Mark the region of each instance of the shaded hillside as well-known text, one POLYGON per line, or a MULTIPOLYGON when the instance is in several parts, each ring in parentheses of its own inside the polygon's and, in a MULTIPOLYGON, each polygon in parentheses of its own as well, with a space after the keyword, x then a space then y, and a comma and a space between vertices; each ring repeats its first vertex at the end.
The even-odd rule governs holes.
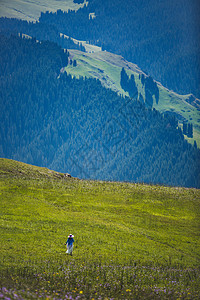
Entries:
POLYGON ((80 40, 86 40, 103 47, 105 50, 119 54, 138 65, 165 86, 179 93, 184 94, 192 93, 198 97, 200 96, 199 83, 199 70, 200 64, 199 47, 200 35, 198 18, 200 9, 199 1, 181 0, 172 0, 168 1, 152 0, 151 2, 144 0, 109 1, 89 0, 89 5, 77 11, 63 12, 59 10, 55 13, 42 13, 40 20, 41 23, 46 23, 55 25, 59 31, 80 40), (90 16, 92 12, 93 17, 90 16))
POLYGON ((58 171, 69 172, 74 176, 81 178, 89 178, 143 182, 200 187, 199 173, 199 150, 185 142, 181 129, 177 130, 177 122, 173 116, 162 116, 158 111, 147 108, 143 103, 119 96, 110 90, 102 87, 99 80, 82 78, 78 80, 64 73, 59 74, 59 70, 68 64, 68 54, 54 44, 47 42, 38 43, 33 39, 29 40, 12 37, 8 38, 1 36, 0 50, 1 64, 1 104, 0 152, 2 157, 12 158, 41 166, 47 166, 58 171))
POLYGON ((85 48, 80 44, 75 44, 71 38, 64 38, 64 37, 60 35, 60 33, 57 28, 53 25, 45 24, 39 24, 37 21, 36 23, 32 22, 28 22, 24 20, 23 21, 15 18, 8 18, 4 17, 6 18, 0 18, 0 32, 5 35, 9 35, 11 34, 24 36, 22 35, 27 35, 40 41, 45 41, 43 40, 50 41, 56 43, 62 47, 62 48, 73 49, 77 49, 85 52, 85 48))

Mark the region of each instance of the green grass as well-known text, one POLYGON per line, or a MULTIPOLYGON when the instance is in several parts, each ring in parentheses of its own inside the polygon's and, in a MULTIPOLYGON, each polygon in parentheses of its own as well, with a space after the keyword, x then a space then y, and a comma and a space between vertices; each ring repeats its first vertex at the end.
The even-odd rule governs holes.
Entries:
POLYGON ((45 169, 31 166, 10 160, 0 159, 0 194, 1 198, 0 241, 1 246, 0 261, 2 295, 10 296, 14 293, 26 299, 33 299, 41 296, 45 299, 49 297, 62 298, 66 295, 71 296, 73 300, 79 295, 81 299, 99 299, 97 297, 121 299, 161 299, 176 299, 180 297, 187 299, 198 299, 199 269, 199 209, 200 191, 195 189, 175 188, 140 184, 96 181, 85 181, 72 178, 67 178, 62 174, 45 169), (73 233, 75 237, 75 246, 73 256, 69 258, 65 252, 65 242, 69 233, 73 233))
POLYGON ((51 11, 54 12, 60 9, 64 11, 65 11, 69 10, 67 9, 76 10, 83 5, 74 4, 73 0, 58 0, 60 1, 52 0, 39 0, 35 1, 21 0, 1 0, 0 3, 0 17, 18 18, 21 19, 29 21, 38 21, 38 20, 40 16, 41 12, 51 11))
MULTIPOLYGON (((124 60, 123 57, 107 52, 103 51, 99 51, 92 53, 85 53, 75 50, 70 50, 71 57, 77 60, 77 68, 69 65, 64 70, 69 74, 78 78, 81 76, 84 77, 89 77, 98 78, 105 87, 111 89, 121 95, 128 96, 128 93, 123 91, 120 85, 120 75, 122 67, 124 67, 129 76, 134 73, 136 83, 138 88, 138 92, 142 94, 145 99, 145 92, 143 87, 139 78, 139 74, 143 73, 137 66, 124 60)), ((200 146, 200 133, 199 116, 199 112, 197 108, 186 102, 190 95, 180 95, 169 90, 164 87, 159 83, 158 84, 160 95, 158 105, 155 100, 154 101, 153 106, 162 113, 166 112, 170 112, 175 114, 181 125, 183 119, 193 124, 194 132, 194 138, 186 138, 192 145, 195 139, 199 148, 200 146)))
POLYGON ((68 65, 65 69, 66 72, 77 78, 81 77, 97 78, 101 81, 102 85, 113 90, 119 94, 128 95, 128 94, 124 92, 121 88, 120 83, 120 75, 121 69, 120 67, 113 64, 108 61, 106 61, 99 59, 98 58, 97 54, 93 54, 87 53, 83 54, 82 52, 74 50, 70 50, 71 56, 72 54, 73 59, 76 59, 77 63, 77 67, 73 67, 72 65, 68 65))

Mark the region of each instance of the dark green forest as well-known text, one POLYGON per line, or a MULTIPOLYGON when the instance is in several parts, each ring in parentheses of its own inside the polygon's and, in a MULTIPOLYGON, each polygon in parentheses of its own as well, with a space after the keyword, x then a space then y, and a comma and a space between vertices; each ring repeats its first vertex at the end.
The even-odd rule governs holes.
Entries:
POLYGON ((140 182, 192 187, 200 187, 200 151, 186 141, 180 128, 178 130, 176 118, 169 115, 162 115, 156 110, 146 106, 142 101, 121 97, 112 91, 103 87, 98 80, 85 78, 75 79, 63 72, 62 68, 68 64, 68 53, 55 43, 45 41, 39 42, 35 39, 24 39, 14 35, 8 36, 0 35, 0 117, 1 121, 0 134, 0 156, 14 159, 40 166, 46 166, 58 171, 69 172, 74 176, 81 178, 140 182))
POLYGON ((200 5, 199 0, 153 0, 149 1, 145 0, 127 0, 123 1, 119 0, 89 0, 89 4, 76 12, 72 11, 64 12, 59 10, 55 13, 50 12, 42 13, 39 20, 41 24, 47 24, 55 26, 59 31, 78 39, 82 40, 86 40, 93 44, 99 45, 105 50, 121 55, 126 59, 138 65, 155 79, 161 82, 165 86, 181 94, 193 93, 196 97, 200 97, 200 87, 199 83, 200 73, 200 56, 199 52, 200 46, 200 34, 199 25, 200 5), (95 13, 95 18, 89 18, 89 13, 95 13))
POLYGON ((63 35, 61 36, 59 31, 58 30, 54 25, 36 22, 37 23, 31 22, 26 22, 28 21, 12 18, 2 18, 4 17, 0 18, 0 32, 5 35, 20 35, 25 34, 35 38, 40 41, 51 41, 58 44, 59 45, 63 48, 70 49, 76 49, 85 52, 85 48, 84 47, 81 43, 79 44, 75 44, 71 38, 64 38, 63 35))

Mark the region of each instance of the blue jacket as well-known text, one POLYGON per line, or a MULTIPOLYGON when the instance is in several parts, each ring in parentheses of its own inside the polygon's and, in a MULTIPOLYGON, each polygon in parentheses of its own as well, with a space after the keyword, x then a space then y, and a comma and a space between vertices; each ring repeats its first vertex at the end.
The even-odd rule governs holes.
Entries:
POLYGON ((68 238, 67 242, 65 243, 68 244, 69 246, 72 245, 74 243, 74 239, 72 238, 68 238))

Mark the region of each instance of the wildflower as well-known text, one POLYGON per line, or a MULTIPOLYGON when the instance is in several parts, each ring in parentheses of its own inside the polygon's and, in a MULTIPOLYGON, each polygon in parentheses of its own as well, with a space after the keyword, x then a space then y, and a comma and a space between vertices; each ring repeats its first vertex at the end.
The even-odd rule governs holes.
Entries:
POLYGON ((131 290, 129 289, 127 289, 126 292, 131 292, 131 290))
POLYGON ((78 292, 81 294, 83 294, 83 291, 78 292))

